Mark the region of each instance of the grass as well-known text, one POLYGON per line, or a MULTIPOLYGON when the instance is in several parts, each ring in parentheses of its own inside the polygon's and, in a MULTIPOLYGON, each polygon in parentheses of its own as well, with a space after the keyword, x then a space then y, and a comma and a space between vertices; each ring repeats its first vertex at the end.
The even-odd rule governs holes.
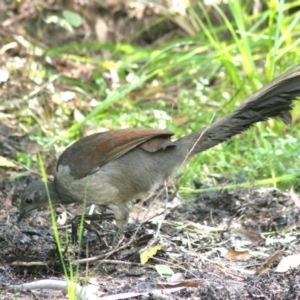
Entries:
MULTIPOLYGON (((50 48, 44 55, 52 59, 65 59, 91 69, 93 74, 89 80, 73 78, 49 68, 38 74, 51 84, 54 92, 47 96, 53 107, 40 107, 42 113, 31 110, 38 97, 45 97, 43 93, 28 98, 29 108, 18 116, 28 128, 38 122, 43 130, 33 137, 44 147, 57 147, 57 152, 61 152, 66 145, 80 137, 82 131, 91 127, 112 129, 134 127, 168 128, 180 136, 196 130, 233 110, 241 100, 277 75, 298 62, 299 51, 300 13, 287 13, 300 4, 300 0, 289 3, 270 1, 268 9, 253 15, 248 7, 253 1, 239 1, 235 0, 221 7, 214 5, 211 8, 219 18, 220 24, 216 26, 211 19, 211 15, 200 1, 188 9, 188 15, 181 20, 194 34, 150 49, 142 48, 127 44, 79 43, 50 48), (74 108, 68 106, 68 102, 62 100, 61 90, 57 87, 62 84, 73 91, 80 104, 74 108), (116 74, 117 81, 104 80, 104 73, 116 74), (105 50, 112 54, 108 59, 102 59, 99 52, 105 50), (46 119, 48 110, 50 110, 50 121, 46 119)), ((274 185, 278 184, 276 179, 288 174, 297 174, 297 166, 300 148, 296 133, 300 129, 298 108, 293 113, 295 121, 291 128, 274 121, 264 124, 260 124, 235 138, 197 156, 184 169, 178 179, 178 183, 181 188, 191 188, 194 178, 206 181, 209 175, 216 174, 234 178, 241 172, 250 183, 256 180, 274 178, 274 185)), ((282 188, 296 183, 297 175, 294 179, 282 182, 282 188)), ((28 157, 20 155, 20 160, 28 161, 28 157)), ((38 76, 36 71, 32 76, 38 76)))

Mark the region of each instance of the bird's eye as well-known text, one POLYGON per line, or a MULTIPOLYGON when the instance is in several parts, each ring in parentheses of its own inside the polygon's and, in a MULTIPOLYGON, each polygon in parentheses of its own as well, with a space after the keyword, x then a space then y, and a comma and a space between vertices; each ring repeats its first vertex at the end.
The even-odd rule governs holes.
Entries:
POLYGON ((33 202, 34 201, 30 198, 26 198, 25 201, 26 204, 32 204, 33 202))

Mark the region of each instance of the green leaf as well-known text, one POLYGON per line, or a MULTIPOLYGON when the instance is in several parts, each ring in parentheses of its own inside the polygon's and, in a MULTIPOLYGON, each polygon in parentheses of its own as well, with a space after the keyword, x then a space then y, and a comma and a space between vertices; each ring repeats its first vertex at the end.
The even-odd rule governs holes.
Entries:
POLYGON ((68 23, 74 27, 78 27, 82 24, 82 20, 80 15, 77 13, 67 10, 63 10, 62 15, 63 13, 63 16, 68 23))
POLYGON ((166 265, 162 265, 162 264, 160 265, 155 265, 155 268, 160 275, 161 276, 166 279, 168 280, 166 281, 171 281, 171 279, 174 274, 173 270, 168 266, 166 265))
POLYGON ((70 32, 74 32, 73 28, 72 27, 67 20, 64 19, 57 16, 52 15, 45 18, 45 23, 49 24, 52 23, 53 23, 60 27, 65 29, 70 32))

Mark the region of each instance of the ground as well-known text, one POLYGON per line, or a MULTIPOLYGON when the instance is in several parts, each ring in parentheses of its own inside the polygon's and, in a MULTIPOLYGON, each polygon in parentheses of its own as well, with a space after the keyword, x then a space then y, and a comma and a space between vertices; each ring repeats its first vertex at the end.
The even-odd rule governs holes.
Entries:
MULTIPOLYGON (((100 238, 93 231, 85 230, 81 245, 70 243, 71 237, 70 219, 82 209, 76 206, 57 207, 56 212, 60 217, 67 210, 67 220, 58 225, 62 244, 62 255, 67 269, 71 270, 70 261, 82 284, 87 280, 89 284, 96 284, 99 299, 104 299, 108 295, 116 295, 116 299, 124 299, 128 296, 132 299, 144 299, 154 297, 158 290, 162 290, 165 298, 173 299, 298 299, 300 291, 299 268, 296 261, 283 272, 278 268, 282 259, 300 251, 299 234, 299 211, 289 194, 276 189, 254 188, 196 194, 192 203, 184 203, 179 195, 169 193, 167 202, 161 197, 137 203, 133 207, 132 218, 125 232, 125 236, 118 248, 112 254, 107 255, 116 227, 110 222, 93 222, 100 238), (154 268, 158 265, 168 265, 174 273, 168 280, 154 268), (145 264, 141 264, 141 253, 148 253, 151 258, 145 264), (153 256, 150 251, 155 248, 160 250, 153 256), (85 258, 94 258, 94 261, 86 261, 85 258), (134 298, 133 291, 139 295, 134 298), (138 226, 137 218, 142 225, 138 226), (161 229, 157 231, 162 221, 161 229)), ((2 181, 1 190, 1 266, 1 299, 50 299, 67 299, 66 293, 59 291, 22 291, 16 292, 6 289, 10 286, 47 278, 62 280, 64 276, 53 234, 48 210, 33 212, 20 223, 16 222, 18 214, 16 206, 25 181, 19 180, 14 182, 2 181), (11 193, 14 189, 14 196, 11 203, 11 193)), ((299 256, 294 259, 299 261, 299 256)))

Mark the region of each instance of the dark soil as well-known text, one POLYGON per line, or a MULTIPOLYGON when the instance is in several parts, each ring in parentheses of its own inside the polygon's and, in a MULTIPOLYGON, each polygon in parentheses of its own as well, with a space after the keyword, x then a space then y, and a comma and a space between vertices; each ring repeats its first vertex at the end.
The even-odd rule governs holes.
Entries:
MULTIPOLYGON (((58 225, 61 242, 61 254, 68 271, 73 270, 83 280, 86 276, 89 281, 97 284, 97 289, 104 295, 137 292, 145 292, 144 296, 137 296, 142 299, 151 297, 155 290, 164 287, 167 294, 173 285, 182 289, 172 293, 167 297, 176 299, 298 299, 300 291, 299 268, 294 268, 282 273, 275 271, 281 258, 300 252, 299 218, 300 214, 288 194, 275 189, 248 188, 239 190, 204 193, 195 196, 195 203, 179 203, 177 196, 168 203, 167 214, 155 243, 161 248, 145 265, 140 265, 140 255, 152 242, 160 221, 155 218, 144 222, 139 229, 135 220, 128 225, 123 241, 119 246, 124 247, 105 258, 105 253, 110 251, 108 247, 112 242, 116 227, 111 222, 105 221, 91 223, 99 236, 93 231, 85 230, 81 245, 71 243, 71 215, 65 224, 58 225), (169 266, 176 275, 173 282, 168 282, 158 274, 154 267, 157 263, 169 266), (83 259, 97 257, 94 262, 87 262, 83 259), (135 238, 130 240, 135 233, 135 238)), ((8 286, 50 278, 63 279, 64 274, 57 246, 54 238, 48 211, 35 211, 20 223, 16 223, 19 196, 25 182, 21 180, 10 182, 4 179, 1 183, 0 204, 2 208, 0 214, 1 271, 0 275, 2 299, 47 299, 51 297, 55 299, 65 299, 63 292, 51 291, 32 291, 14 292, 7 290, 8 286), (14 191, 13 198, 10 191, 14 191)), ((137 206, 145 214, 151 215, 164 210, 164 199, 155 199, 153 205, 135 205, 132 217, 137 218, 137 206)), ((81 212, 81 208, 71 206, 55 208, 57 214, 66 211, 73 216, 81 212)))

